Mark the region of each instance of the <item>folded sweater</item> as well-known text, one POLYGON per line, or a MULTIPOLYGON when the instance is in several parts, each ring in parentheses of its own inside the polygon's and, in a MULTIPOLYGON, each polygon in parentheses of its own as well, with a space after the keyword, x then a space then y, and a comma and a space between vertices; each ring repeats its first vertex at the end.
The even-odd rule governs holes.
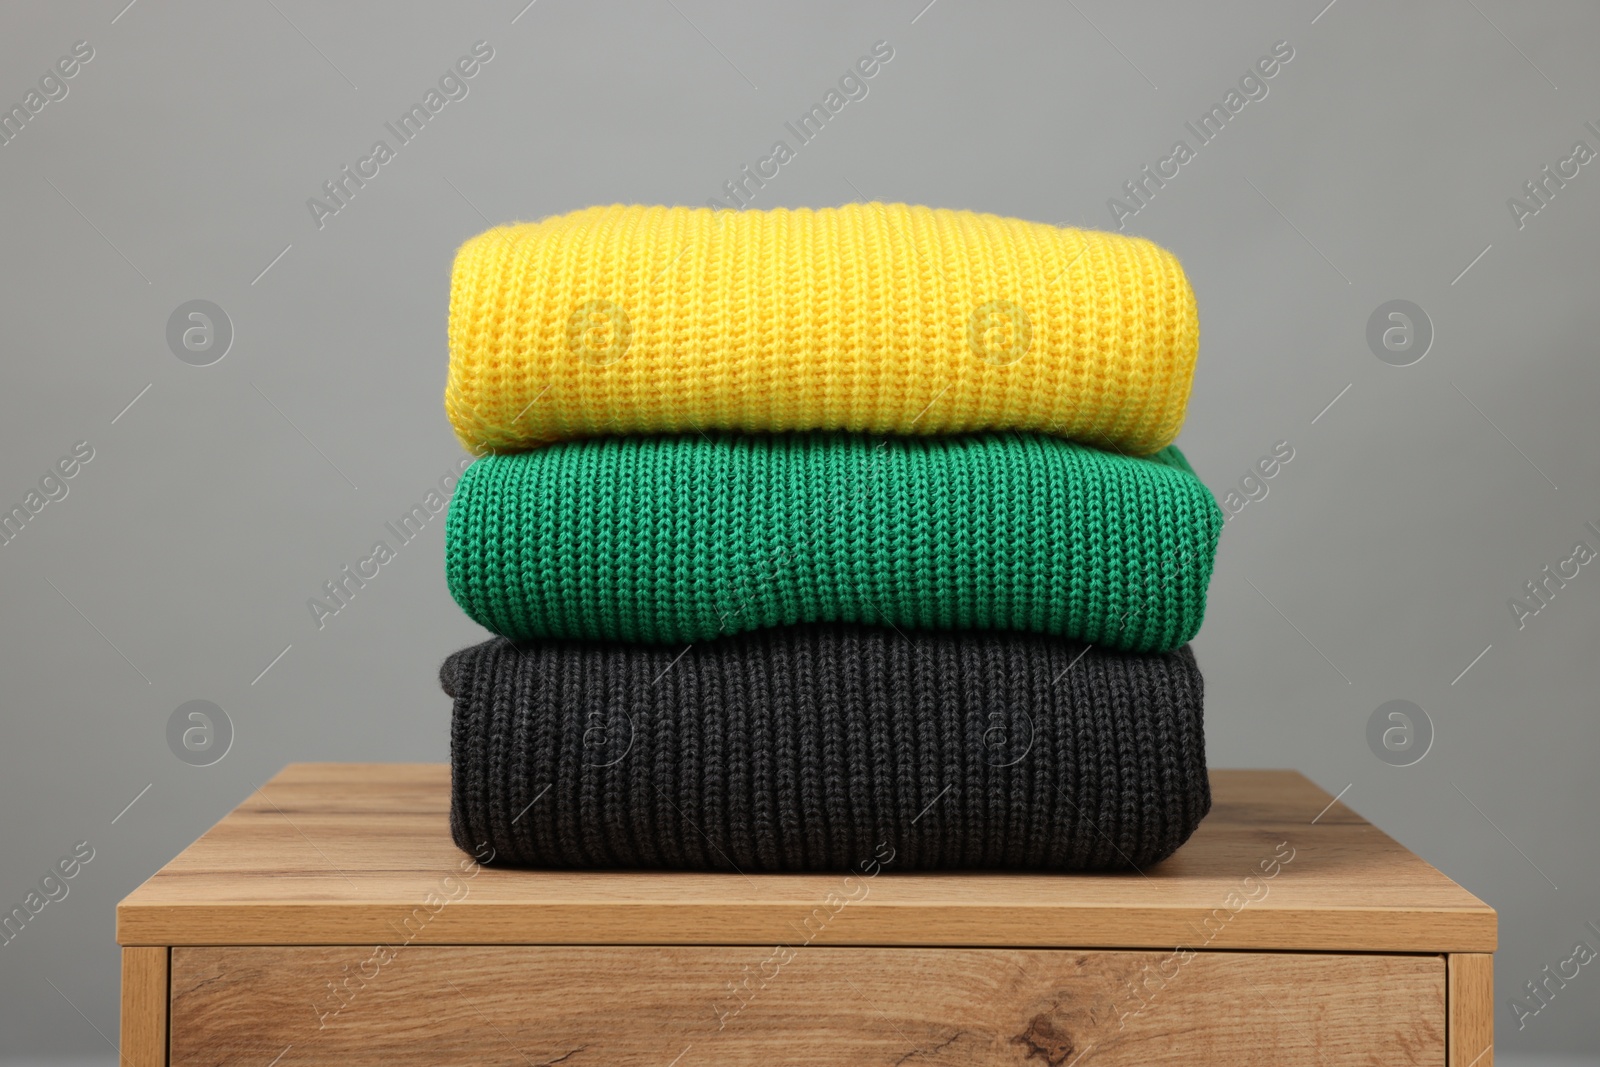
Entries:
POLYGON ((1143 239, 953 210, 871 202, 826 209, 747 211, 651 206, 595 207, 535 223, 493 228, 461 246, 452 277, 446 410, 468 451, 516 451, 552 441, 599 434, 722 429, 757 431, 828 429, 927 434, 1009 428, 1051 432, 1109 449, 1144 455, 1172 443, 1183 421, 1199 340, 1193 293, 1175 256, 1143 239))
POLYGON ((1147 867, 1175 852, 1210 809, 1202 723, 1202 681, 1191 652, 1116 655, 1060 638, 976 632, 934 633, 828 624, 766 630, 677 650, 606 643, 489 641, 451 655, 440 670, 443 688, 453 699, 451 824, 456 843, 475 854, 487 843, 501 864, 547 868, 649 868, 753 872, 845 870, 892 855, 891 870, 974 868, 1059 871, 1147 867))
POLYGON ((1121 457, 1046 435, 1004 432, 950 437, 875 439, 855 434, 703 435, 600 438, 517 454, 482 456, 465 471, 450 506, 445 537, 450 592, 471 617, 495 633, 515 638, 564 637, 683 643, 768 626, 814 621, 848 621, 931 629, 993 628, 1065 635, 1117 649, 1172 650, 1192 638, 1200 625, 1223 514, 1175 447, 1147 458, 1121 457))

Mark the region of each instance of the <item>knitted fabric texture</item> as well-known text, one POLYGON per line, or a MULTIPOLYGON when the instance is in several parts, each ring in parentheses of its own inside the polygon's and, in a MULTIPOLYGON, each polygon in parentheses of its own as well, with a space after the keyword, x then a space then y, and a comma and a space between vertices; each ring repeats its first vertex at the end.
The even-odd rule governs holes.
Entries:
POLYGON ((1059 638, 978 632, 934 633, 829 624, 768 630, 678 649, 579 642, 516 644, 497 638, 449 656, 440 672, 443 688, 454 698, 452 828, 456 843, 473 853, 490 844, 499 863, 542 868, 657 868, 705 871, 843 871, 890 853, 889 870, 975 868, 1052 871, 1144 868, 1170 855, 1189 837, 1211 806, 1202 727, 1202 681, 1189 648, 1163 654, 1113 654, 1059 638))
POLYGON ((1198 348, 1198 318, 1193 293, 1175 256, 1142 239, 954 210, 876 203, 817 210, 748 211, 615 205, 487 231, 459 249, 452 278, 446 410, 468 451, 516 451, 557 440, 605 434, 718 429, 761 431, 828 429, 925 434, 1011 428, 1049 432, 1131 454, 1151 454, 1175 440, 1183 420, 1198 348))
POLYGON ((1147 459, 1118 456, 1045 435, 1006 432, 938 438, 872 438, 851 434, 604 437, 519 454, 482 456, 465 472, 451 502, 446 531, 447 584, 462 609, 491 631, 514 638, 588 638, 680 644, 773 625, 819 621, 847 621, 933 629, 1006 629, 1065 635, 1121 650, 1172 650, 1199 630, 1223 514, 1174 447, 1147 459))

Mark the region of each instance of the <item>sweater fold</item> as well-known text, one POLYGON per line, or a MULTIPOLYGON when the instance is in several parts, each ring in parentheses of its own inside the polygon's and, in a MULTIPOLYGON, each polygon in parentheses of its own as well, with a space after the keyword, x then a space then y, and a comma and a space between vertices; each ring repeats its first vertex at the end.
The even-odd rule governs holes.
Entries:
POLYGON ((892 852, 894 869, 1104 870, 1146 867, 1173 854, 1211 807, 1203 740, 1201 677, 1189 648, 1158 654, 1115 654, 1059 638, 1016 634, 911 632, 838 623, 771 629, 677 649, 596 642, 546 641, 519 645, 499 637, 453 654, 441 667, 441 684, 453 699, 451 824, 457 844, 471 852, 491 845, 500 864, 545 868, 638 868, 756 872, 845 870, 892 852))
POLYGON ((585 638, 681 644, 775 625, 839 621, 928 629, 1002 629, 1069 636, 1119 650, 1171 650, 1190 640, 1200 628, 1222 515, 1215 501, 1173 448, 1144 459, 1118 456, 1045 435, 1014 433, 877 440, 857 434, 808 434, 602 438, 476 460, 463 476, 450 506, 446 541, 448 586, 463 610, 493 632, 513 638, 585 638))
POLYGON ((1132 455, 1153 453, 1175 440, 1183 421, 1198 350, 1198 320, 1193 292, 1175 256, 1144 239, 947 209, 870 202, 823 209, 718 211, 684 207, 601 205, 531 223, 497 227, 467 241, 457 253, 452 277, 445 410, 469 452, 522 450, 555 441, 605 434, 731 430, 754 432, 820 429, 927 435, 1002 428, 1048 432, 1132 455))

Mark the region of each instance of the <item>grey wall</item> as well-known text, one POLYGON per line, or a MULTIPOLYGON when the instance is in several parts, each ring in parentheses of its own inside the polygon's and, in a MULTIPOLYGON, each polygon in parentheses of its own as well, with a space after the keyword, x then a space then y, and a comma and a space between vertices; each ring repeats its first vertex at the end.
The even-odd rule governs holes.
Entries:
POLYGON ((1131 5, 902 0, 879 4, 743 5, 657 0, 613 10, 561 1, 428 4, 102 2, 12 8, 0 37, 0 103, 15 103, 79 39, 94 56, 0 153, 4 256, 0 258, 0 502, 10 507, 81 440, 94 456, 0 554, 0 904, 14 904, 79 840, 95 857, 0 955, 0 1054, 110 1057, 117 1021, 113 904, 287 761, 445 759, 447 707, 433 676, 441 656, 482 636, 449 601, 441 574, 441 519, 319 631, 305 603, 461 457, 442 414, 448 274, 454 246, 487 224, 615 201, 704 203, 881 38, 895 57, 761 195, 756 207, 899 199, 1107 229, 1110 197, 1177 139, 1280 39, 1294 58, 1126 224, 1180 254, 1201 300, 1203 350, 1183 446, 1220 497, 1281 440, 1295 457, 1226 528, 1199 654, 1208 677, 1212 764, 1299 767, 1500 910, 1499 1052, 1599 1054, 1600 966, 1590 966, 1520 1031, 1508 999, 1600 922, 1597 802, 1600 565, 1586 567, 1521 627, 1506 602, 1600 523, 1596 280, 1600 163, 1587 165, 1519 228, 1506 200, 1582 141, 1600 151, 1600 11, 1581 2, 1381 4, 1360 0, 1131 5), (320 230, 305 204, 480 39, 495 52, 468 88, 320 230), (165 339, 169 315, 194 298, 220 305, 236 333, 225 359, 203 368, 179 361, 165 339), (1369 315, 1392 298, 1419 304, 1435 333, 1425 359, 1404 368, 1381 362, 1365 339, 1369 315), (167 719, 193 698, 223 707, 236 735, 220 763, 191 767, 168 750, 167 719), (1435 734, 1422 761, 1396 768, 1368 747, 1368 717, 1394 698, 1420 705, 1435 734))

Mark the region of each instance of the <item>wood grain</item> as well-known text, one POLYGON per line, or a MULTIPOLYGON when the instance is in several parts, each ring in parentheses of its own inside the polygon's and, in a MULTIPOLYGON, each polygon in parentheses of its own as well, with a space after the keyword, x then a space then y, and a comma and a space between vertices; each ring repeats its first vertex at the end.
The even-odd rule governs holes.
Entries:
POLYGON ((1447 957, 1448 979, 1447 999, 1449 1020, 1448 1067, 1493 1067, 1493 1041, 1494 1029, 1493 1006, 1493 956, 1488 954, 1454 953, 1447 957))
MULTIPOLYGON (((774 944, 838 892, 844 874, 742 876, 692 873, 480 871, 462 880, 463 854, 448 835, 448 768, 442 765, 296 764, 282 771, 120 904, 117 941, 125 945, 376 943, 410 920, 418 944, 774 944), (466 886, 464 893, 420 924, 413 916, 450 875, 466 886)), ((831 914, 815 944, 1167 948, 1184 941, 1203 948, 1409 952, 1491 952, 1497 943, 1494 911, 1297 773, 1284 771, 1212 771, 1214 811, 1175 857, 1144 872, 1086 875, 995 873, 914 874, 885 868, 862 898, 831 914), (1235 910, 1234 903, 1282 846, 1293 853, 1259 899, 1235 910)))
POLYGON ((810 1065, 1066 1065, 1259 1064, 1441 1064, 1445 1057, 1445 964, 1442 956, 1202 953, 1183 961, 1161 953, 974 949, 803 948, 786 960, 769 948, 409 946, 383 962, 369 963, 371 948, 177 948, 173 952, 174 1067, 225 1062, 295 1065, 336 1062, 345 1067, 463 1062, 526 1065, 810 1065))
POLYGON ((167 1062, 169 990, 169 950, 164 947, 134 947, 122 949, 120 1042, 120 1067, 163 1067, 167 1062))

